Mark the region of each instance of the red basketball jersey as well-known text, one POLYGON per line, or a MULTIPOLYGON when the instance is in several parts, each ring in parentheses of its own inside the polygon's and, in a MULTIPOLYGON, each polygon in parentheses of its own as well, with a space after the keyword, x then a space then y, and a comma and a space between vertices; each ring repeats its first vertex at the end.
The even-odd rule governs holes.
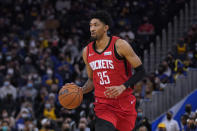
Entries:
MULTIPOLYGON (((90 66, 93 71, 93 81, 95 89, 95 96, 98 97, 107 97, 104 95, 105 87, 115 86, 118 86, 122 84, 127 81, 132 74, 131 70, 131 66, 128 61, 125 60, 127 59, 118 59, 115 54, 115 44, 118 38, 120 37, 112 36, 106 48, 101 52, 97 52, 95 46, 95 42, 92 42, 88 44, 87 49, 87 60, 90 66)), ((132 88, 128 88, 118 97, 120 97, 128 95, 131 95, 132 91, 132 88)))

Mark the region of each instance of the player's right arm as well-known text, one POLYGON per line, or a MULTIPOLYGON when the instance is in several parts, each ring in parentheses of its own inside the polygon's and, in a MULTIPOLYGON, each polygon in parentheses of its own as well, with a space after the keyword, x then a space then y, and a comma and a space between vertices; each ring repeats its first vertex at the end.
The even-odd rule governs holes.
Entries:
POLYGON ((83 50, 82 54, 85 65, 86 63, 86 68, 88 76, 88 80, 87 81, 82 88, 83 94, 85 94, 93 90, 94 89, 93 80, 93 72, 87 61, 87 48, 86 46, 83 50))

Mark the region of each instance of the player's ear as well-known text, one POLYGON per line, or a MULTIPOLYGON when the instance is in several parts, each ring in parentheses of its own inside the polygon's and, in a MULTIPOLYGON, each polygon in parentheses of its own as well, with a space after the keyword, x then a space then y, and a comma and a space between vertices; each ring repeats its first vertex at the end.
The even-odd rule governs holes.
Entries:
POLYGON ((104 27, 104 31, 107 32, 109 29, 109 25, 105 25, 104 27))

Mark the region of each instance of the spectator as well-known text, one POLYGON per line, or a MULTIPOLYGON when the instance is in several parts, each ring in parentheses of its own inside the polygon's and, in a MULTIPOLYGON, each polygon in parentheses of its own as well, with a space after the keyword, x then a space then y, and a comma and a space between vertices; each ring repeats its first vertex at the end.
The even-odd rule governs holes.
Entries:
POLYGON ((180 125, 181 129, 179 130, 183 131, 186 131, 187 123, 188 115, 185 114, 181 116, 181 127, 180 125))
POLYGON ((36 118, 41 118, 42 114, 43 116, 43 111, 45 103, 46 100, 48 95, 48 91, 47 91, 46 87, 41 87, 41 89, 40 89, 38 94, 37 95, 35 99, 34 106, 33 105, 34 109, 36 118))
POLYGON ((145 127, 147 126, 143 126, 143 125, 139 127, 138 131, 147 131, 149 130, 145 127))
POLYGON ((175 80, 180 77, 186 76, 187 72, 186 74, 186 70, 183 63, 182 64, 182 60, 181 62, 178 58, 175 62, 174 75, 175 76, 173 76, 175 80))
POLYGON ((38 131, 38 129, 34 123, 33 124, 33 119, 29 118, 26 118, 24 121, 24 131, 38 131))
POLYGON ((137 114, 136 125, 135 129, 139 129, 141 126, 145 126, 148 131, 152 130, 151 129, 151 126, 148 119, 143 115, 143 110, 140 108, 137 109, 137 114))
POLYGON ((143 21, 144 23, 139 26, 138 30, 138 34, 141 35, 153 35, 154 33, 154 28, 153 24, 150 24, 149 21, 148 17, 143 17, 143 21))
POLYGON ((137 32, 139 36, 140 40, 141 38, 141 42, 143 45, 143 49, 147 49, 149 45, 150 40, 152 40, 152 38, 155 33, 155 29, 154 25, 149 22, 149 18, 145 16, 144 18, 143 16, 143 22, 138 28, 137 32))
POLYGON ((65 120, 62 124, 61 131, 70 131, 71 130, 70 123, 65 120))
POLYGON ((16 118, 16 123, 15 125, 16 127, 15 126, 16 130, 24 130, 25 126, 25 120, 30 118, 31 115, 28 109, 26 108, 22 108, 20 112, 18 114, 16 118))
POLYGON ((187 122, 186 131, 196 131, 197 130, 197 126, 195 124, 195 119, 194 118, 191 118, 187 119, 187 122))
POLYGON ((19 93, 19 96, 32 101, 34 100, 37 94, 37 90, 34 88, 34 84, 32 80, 28 80, 27 84, 23 87, 21 89, 19 93))
POLYGON ((166 118, 168 118, 161 123, 164 123, 166 127, 166 131, 179 131, 180 130, 178 124, 178 122, 172 118, 173 116, 173 115, 172 111, 168 111, 166 114, 166 118))
MULTIPOLYGON (((165 69, 164 72, 165 75, 168 76, 169 79, 172 75, 172 71, 167 62, 168 61, 163 60, 165 61, 162 61, 162 65, 163 65, 165 69)), ((167 81, 170 82, 170 81, 171 80, 167 81)))
POLYGON ((177 56, 178 59, 183 60, 186 58, 186 53, 188 49, 187 50, 188 46, 187 48, 187 43, 184 42, 184 38, 180 38, 176 46, 177 56))
POLYGON ((87 123, 88 125, 87 120, 85 117, 82 117, 82 119, 81 117, 78 125, 78 129, 75 131, 90 131, 90 128, 87 127, 87 123))
POLYGON ((72 76, 73 78, 72 74, 73 75, 71 70, 69 69, 69 65, 67 64, 63 64, 63 65, 58 67, 58 74, 60 74, 62 78, 64 83, 70 83, 72 80, 72 76))
POLYGON ((9 126, 9 122, 7 121, 2 121, 0 125, 0 130, 5 131, 11 131, 11 128, 9 126))
POLYGON ((54 103, 50 103, 52 102, 48 100, 45 102, 45 105, 43 111, 43 116, 47 118, 52 120, 56 120, 57 118, 56 113, 56 109, 54 103))
POLYGON ((51 125, 52 127, 51 122, 49 119, 45 118, 44 117, 41 121, 41 129, 38 131, 56 131, 51 127, 51 125))
POLYGON ((76 127, 75 123, 76 125, 75 121, 73 121, 70 117, 66 117, 68 118, 65 118, 64 123, 63 121, 62 128, 61 127, 62 131, 76 131, 76 127))
POLYGON ((6 109, 3 109, 2 112, 1 117, 3 121, 7 121, 9 124, 10 129, 13 129, 15 125, 15 118, 9 115, 6 109))
POLYGON ((71 129, 70 125, 68 125, 70 124, 64 121, 62 125, 61 131, 70 131, 71 129))
POLYGON ((187 115, 187 116, 191 117, 195 117, 195 112, 192 112, 192 105, 190 104, 186 104, 185 107, 185 112, 187 115))
POLYGON ((47 87, 49 88, 52 84, 58 84, 59 88, 60 87, 63 85, 63 81, 61 76, 57 73, 55 72, 50 68, 48 68, 45 75, 42 77, 42 84, 47 87))
POLYGON ((26 62, 22 65, 21 66, 21 74, 28 74, 36 72, 36 70, 34 66, 33 67, 32 59, 30 57, 26 57, 24 62, 26 62))
POLYGON ((125 37, 128 36, 129 40, 128 42, 132 42, 135 38, 135 34, 131 31, 129 26, 126 26, 124 31, 120 33, 120 35, 123 39, 127 38, 125 37))
POLYGON ((0 96, 0 98, 3 99, 9 96, 14 100, 16 99, 17 95, 17 91, 15 87, 11 84, 9 78, 6 78, 4 82, 4 84, 2 88, 0 88, 0 93, 1 91, 0 96))
POLYGON ((158 131, 168 131, 166 129, 166 125, 163 123, 159 123, 158 127, 158 131))

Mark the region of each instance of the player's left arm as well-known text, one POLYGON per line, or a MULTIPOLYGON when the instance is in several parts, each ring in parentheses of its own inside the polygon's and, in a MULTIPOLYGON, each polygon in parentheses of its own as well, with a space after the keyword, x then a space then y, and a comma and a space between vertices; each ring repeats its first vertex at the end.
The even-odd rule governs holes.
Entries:
POLYGON ((126 82, 119 86, 105 87, 108 89, 105 91, 105 95, 110 98, 114 98, 118 96, 125 90, 128 88, 132 88, 135 84, 143 78, 145 74, 145 71, 143 67, 142 63, 140 59, 136 54, 130 45, 125 40, 119 39, 116 43, 116 49, 118 54, 126 59, 132 66, 135 70, 135 74, 129 78, 126 82))

